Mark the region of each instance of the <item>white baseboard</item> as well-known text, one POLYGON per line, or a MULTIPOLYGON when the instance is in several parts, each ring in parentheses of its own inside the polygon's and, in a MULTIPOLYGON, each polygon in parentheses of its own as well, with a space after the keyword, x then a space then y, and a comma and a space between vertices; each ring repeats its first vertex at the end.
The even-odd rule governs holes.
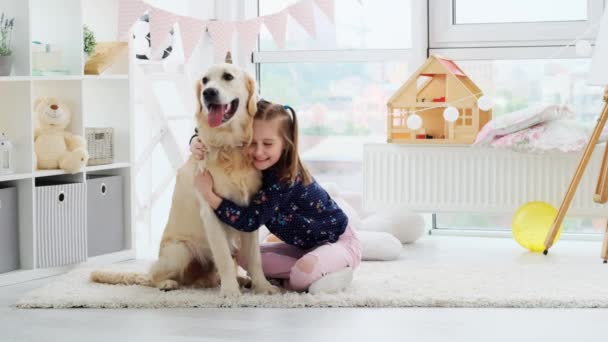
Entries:
POLYGON ((123 251, 117 252, 89 258, 86 262, 82 263, 57 267, 33 269, 29 270, 17 270, 1 274, 0 275, 0 287, 12 285, 34 280, 58 275, 66 273, 80 266, 86 265, 103 264, 108 264, 135 259, 135 250, 125 250, 123 251))

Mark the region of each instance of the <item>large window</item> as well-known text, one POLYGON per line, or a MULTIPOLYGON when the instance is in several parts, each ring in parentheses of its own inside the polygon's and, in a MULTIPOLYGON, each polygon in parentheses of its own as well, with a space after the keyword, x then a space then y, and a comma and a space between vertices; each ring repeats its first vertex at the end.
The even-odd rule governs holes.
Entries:
MULTIPOLYGON (((362 145, 367 142, 385 141, 386 137, 386 101, 424 61, 428 54, 439 54, 453 59, 485 93, 495 98, 494 115, 498 116, 538 102, 568 104, 578 115, 579 120, 593 124, 602 106, 602 89, 586 86, 585 79, 590 57, 577 55, 572 42, 576 39, 594 40, 603 7, 603 0, 517 0, 509 1, 485 0, 392 0, 370 1, 336 0, 336 22, 333 26, 316 7, 317 39, 313 39, 293 20, 289 18, 286 47, 280 50, 264 28, 260 36, 260 51, 254 54, 262 95, 267 99, 293 105, 300 117, 301 153, 318 180, 337 182, 342 188, 360 192, 362 183, 362 145)), ((437 228, 510 229, 510 216, 439 214, 436 218, 437 228)), ((258 0, 260 16, 275 13, 296 2, 296 0, 258 0)), ((593 232, 599 220, 570 218, 566 222, 566 231, 593 232)))
MULTIPOLYGON (((593 127, 601 110, 603 89, 586 85, 587 72, 590 64, 590 58, 576 53, 574 42, 578 40, 594 40, 603 5, 601 0, 528 1, 518 0, 504 2, 489 0, 453 0, 449 6, 441 6, 445 1, 429 0, 430 12, 430 52, 453 58, 486 94, 490 94, 494 98, 493 117, 499 116, 537 103, 554 104, 567 104, 577 115, 577 119, 593 127)), ((435 216, 434 228, 449 230, 505 231, 511 229, 512 214, 474 214, 440 213, 435 216)), ((581 218, 569 216, 564 222, 564 231, 571 233, 596 233, 605 229, 605 218, 581 218)))
MULTIPOLYGON (((254 55, 254 60, 259 66, 259 82, 262 96, 269 100, 291 105, 298 113, 300 128, 300 153, 316 178, 322 182, 335 182, 344 190, 358 192, 362 190, 362 152, 364 142, 386 142, 386 104, 388 99, 426 57, 425 48, 426 6, 421 7, 421 1, 401 0, 383 0, 369 1, 335 0, 335 26, 314 6, 317 38, 311 38, 298 23, 288 18, 287 41, 285 49, 279 49, 267 30, 263 29, 260 35, 260 51, 254 55)), ((276 13, 296 2, 295 0, 259 0, 259 16, 276 13)))

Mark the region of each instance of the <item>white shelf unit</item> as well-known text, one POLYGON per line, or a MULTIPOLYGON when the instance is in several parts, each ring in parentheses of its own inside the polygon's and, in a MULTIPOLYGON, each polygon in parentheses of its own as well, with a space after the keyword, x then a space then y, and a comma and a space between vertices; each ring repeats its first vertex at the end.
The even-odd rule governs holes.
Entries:
POLYGON ((124 212, 124 250, 90 258, 86 262, 113 262, 135 258, 134 244, 133 187, 132 165, 133 151, 133 129, 130 99, 131 89, 129 74, 107 75, 84 75, 83 28, 84 23, 95 32, 97 41, 115 41, 117 34, 118 0, 0 0, 0 13, 16 18, 13 39, 14 60, 11 76, 0 77, 0 132, 5 132, 14 145, 15 173, 0 176, 0 188, 16 187, 18 196, 19 269, 0 274, 0 286, 65 272, 75 265, 68 265, 43 269, 37 265, 36 230, 42 227, 36 227, 36 186, 39 182, 51 180, 85 183, 89 175, 122 176, 124 212), (72 120, 68 130, 84 137, 85 127, 114 127, 114 163, 106 165, 87 166, 77 174, 67 174, 61 170, 37 170, 34 155, 33 132, 37 124, 32 104, 36 99, 45 96, 57 97, 71 107, 72 120), (49 42, 61 49, 64 67, 69 71, 69 75, 47 76, 33 76, 32 65, 31 41, 49 42))

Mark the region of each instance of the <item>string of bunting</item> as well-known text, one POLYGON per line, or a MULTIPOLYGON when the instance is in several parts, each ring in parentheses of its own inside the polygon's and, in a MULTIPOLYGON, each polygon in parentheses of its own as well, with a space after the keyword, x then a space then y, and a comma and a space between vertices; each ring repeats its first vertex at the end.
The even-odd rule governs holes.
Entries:
POLYGON ((218 62, 223 61, 226 52, 230 50, 232 46, 234 35, 238 35, 238 46, 244 53, 249 54, 254 50, 258 35, 263 24, 267 29, 279 48, 284 49, 286 41, 287 21, 288 16, 294 19, 312 38, 316 38, 316 25, 313 5, 326 15, 331 23, 335 23, 335 5, 334 0, 302 0, 276 13, 240 21, 202 20, 187 16, 178 15, 156 7, 141 0, 120 0, 118 10, 118 40, 125 40, 130 27, 147 11, 150 16, 150 24, 151 46, 155 51, 167 36, 171 28, 176 22, 179 26, 186 60, 190 58, 192 52, 204 33, 208 32, 214 48, 214 60, 218 62))

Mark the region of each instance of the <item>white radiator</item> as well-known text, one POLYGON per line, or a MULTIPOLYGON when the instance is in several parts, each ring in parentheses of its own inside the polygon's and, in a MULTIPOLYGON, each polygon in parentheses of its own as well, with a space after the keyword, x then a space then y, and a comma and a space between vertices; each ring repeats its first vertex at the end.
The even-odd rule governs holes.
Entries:
MULTIPOLYGON (((474 148, 467 146, 431 146, 387 144, 365 144, 364 149, 364 205, 368 210, 389 206, 398 206, 421 212, 512 213, 525 202, 537 200, 548 202, 558 209, 583 153, 556 153, 537 155, 487 148, 474 148)), ((596 149, 577 191, 569 210, 568 215, 594 216, 603 217, 608 216, 608 205, 598 205, 592 201, 604 148, 601 144, 596 149)))

